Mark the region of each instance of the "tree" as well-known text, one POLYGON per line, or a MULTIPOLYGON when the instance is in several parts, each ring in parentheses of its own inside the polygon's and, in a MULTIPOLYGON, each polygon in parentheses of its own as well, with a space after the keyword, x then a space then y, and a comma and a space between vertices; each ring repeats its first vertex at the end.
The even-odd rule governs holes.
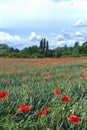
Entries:
POLYGON ((79 47, 79 42, 75 42, 74 48, 75 47, 79 47))
POLYGON ((81 45, 87 47, 87 42, 85 42, 81 45))
POLYGON ((55 57, 61 57, 62 53, 62 51, 60 47, 59 47, 55 49, 55 57))
POLYGON ((21 52, 20 51, 20 50, 16 48, 14 51, 17 53, 21 52))
POLYGON ((0 50, 8 50, 9 48, 10 47, 6 44, 0 44, 0 50))
POLYGON ((49 42, 47 40, 46 45, 46 51, 50 50, 49 49, 49 42))
POLYGON ((42 49, 43 45, 43 39, 41 39, 39 48, 42 49))
POLYGON ((42 50, 45 51, 46 45, 46 39, 45 38, 43 39, 42 50))
POLYGON ((10 52, 14 52, 16 50, 12 47, 10 47, 9 50, 10 52))
POLYGON ((39 48, 43 50, 43 52, 48 50, 49 48, 49 43, 46 39, 46 38, 42 39, 41 39, 39 48))

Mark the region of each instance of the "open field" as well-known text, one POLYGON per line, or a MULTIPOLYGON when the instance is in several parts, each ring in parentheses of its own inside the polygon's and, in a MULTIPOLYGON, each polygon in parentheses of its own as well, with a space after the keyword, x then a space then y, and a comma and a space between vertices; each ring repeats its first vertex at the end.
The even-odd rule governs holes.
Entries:
POLYGON ((55 58, 49 59, 51 58, 41 59, 32 59, 24 58, 26 59, 6 58, 0 58, 0 130, 87 130, 87 58, 58 58, 60 59, 55 58))

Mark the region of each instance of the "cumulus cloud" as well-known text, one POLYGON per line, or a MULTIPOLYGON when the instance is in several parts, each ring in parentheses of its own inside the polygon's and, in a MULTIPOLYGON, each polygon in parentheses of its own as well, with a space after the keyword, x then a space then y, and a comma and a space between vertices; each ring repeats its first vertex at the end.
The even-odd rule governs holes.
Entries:
POLYGON ((38 45, 39 42, 41 38, 42 37, 34 32, 31 32, 30 36, 29 36, 25 38, 23 38, 17 35, 11 35, 10 33, 2 31, 0 31, 0 44, 5 43, 3 44, 8 44, 10 48, 11 47, 18 48, 19 49, 23 49, 24 47, 28 47, 34 45, 38 45))
POLYGON ((8 33, 9 32, 0 31, 0 44, 5 43, 3 44, 8 44, 10 48, 11 47, 17 48, 21 49, 23 46, 24 48, 24 46, 26 42, 26 40, 17 35, 14 36, 8 33))
POLYGON ((75 21, 77 22, 73 25, 76 27, 80 27, 87 26, 87 21, 85 20, 78 20, 80 21, 75 21))
POLYGON ((69 47, 74 45, 75 41, 71 40, 66 40, 59 42, 58 40, 57 44, 58 46, 63 47, 65 45, 67 45, 69 47))
MULTIPOLYGON (((61 34, 57 33, 51 33, 48 35, 44 34, 44 36, 43 37, 47 39, 49 42, 49 47, 52 49, 57 47, 61 47, 65 45, 70 46, 74 46, 75 42, 79 42, 80 44, 80 46, 83 42, 87 41, 87 31, 80 31, 72 32, 64 30, 63 30, 61 34)), ((42 36, 41 35, 34 32, 31 32, 31 34, 25 38, 21 37, 17 35, 12 35, 7 32, 1 31, 0 32, 0 43, 4 43, 8 45, 10 46, 8 47, 13 47, 15 48, 22 49, 26 47, 29 47, 35 45, 39 46, 39 43, 42 38, 42 36)))
POLYGON ((37 41, 41 39, 41 36, 35 33, 36 32, 31 32, 30 36, 28 37, 30 41, 37 41))
POLYGON ((72 36, 74 35, 70 32, 66 30, 62 30, 63 36, 67 39, 74 37, 72 36))
POLYGON ((64 36, 62 35, 57 35, 56 38, 56 40, 61 41, 65 40, 64 39, 64 36))
POLYGON ((87 32, 85 31, 81 31, 79 32, 75 32, 74 35, 74 39, 79 42, 81 43, 82 40, 83 42, 87 41, 87 32))
POLYGON ((75 32, 75 37, 82 37, 82 33, 80 32, 75 32))
POLYGON ((22 39, 18 36, 17 35, 13 36, 11 35, 7 32, 5 32, 1 31, 0 34, 0 42, 10 41, 11 43, 11 41, 14 42, 12 41, 17 42, 15 41, 20 42, 21 40, 22 39))
POLYGON ((54 34, 54 32, 52 36, 52 33, 48 38, 50 44, 50 48, 63 47, 65 45, 70 46, 74 46, 75 42, 79 42, 79 43, 81 46, 83 42, 87 41, 87 31, 81 31, 71 32, 66 30, 62 30, 62 33, 60 34, 54 34))

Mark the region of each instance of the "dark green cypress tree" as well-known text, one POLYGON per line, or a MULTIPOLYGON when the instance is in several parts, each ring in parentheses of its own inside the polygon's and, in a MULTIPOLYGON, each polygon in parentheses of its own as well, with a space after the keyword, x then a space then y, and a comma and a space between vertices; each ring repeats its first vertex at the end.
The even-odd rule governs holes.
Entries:
POLYGON ((39 48, 42 49, 43 45, 43 39, 41 39, 39 48))
POLYGON ((49 49, 49 42, 47 40, 46 45, 46 51, 50 50, 49 49))
POLYGON ((46 39, 44 37, 43 42, 43 49, 45 52, 46 44, 46 39))

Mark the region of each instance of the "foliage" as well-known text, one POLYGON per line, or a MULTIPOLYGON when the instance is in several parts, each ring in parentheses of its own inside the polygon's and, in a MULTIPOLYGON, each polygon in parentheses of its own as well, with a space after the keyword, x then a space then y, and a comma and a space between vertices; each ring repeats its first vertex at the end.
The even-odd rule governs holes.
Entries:
POLYGON ((27 58, 38 58, 53 57, 57 58, 62 57, 76 57, 87 56, 87 42, 85 42, 81 45, 79 45, 79 41, 78 43, 77 41, 73 47, 67 47, 67 45, 66 45, 63 47, 58 47, 54 49, 49 49, 49 42, 44 38, 43 40, 42 38, 39 44, 39 46, 33 45, 35 46, 29 47, 27 47, 21 50, 17 49, 18 48, 14 49, 13 47, 9 47, 8 45, 4 44, 0 44, 0 57, 12 57, 10 58, 14 57, 27 58))

